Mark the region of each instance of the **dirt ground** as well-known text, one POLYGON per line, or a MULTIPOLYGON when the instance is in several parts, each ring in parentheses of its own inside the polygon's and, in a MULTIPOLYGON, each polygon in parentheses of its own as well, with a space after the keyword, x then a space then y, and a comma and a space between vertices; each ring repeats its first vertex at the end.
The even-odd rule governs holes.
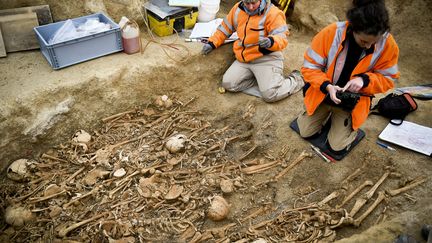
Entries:
MULTIPOLYGON (((201 111, 200 119, 207 121, 217 130, 225 126, 239 127, 253 134, 247 140, 227 145, 227 156, 235 162, 252 147, 257 146, 244 160, 278 158, 284 147, 287 151, 283 161, 290 163, 303 151, 311 152, 309 145, 289 128, 289 123, 304 110, 301 92, 274 104, 268 104, 259 99, 244 94, 218 93, 217 88, 224 72, 234 59, 230 45, 226 45, 206 56, 200 56, 201 43, 183 43, 185 32, 177 39, 173 36, 161 39, 165 43, 173 42, 178 44, 177 49, 170 48, 151 43, 142 54, 129 55, 118 53, 55 71, 51 68, 38 50, 8 54, 7 58, 0 59, 0 166, 3 171, 14 160, 24 158, 42 161, 41 155, 50 151, 57 145, 68 143, 76 131, 84 129, 93 135, 103 127, 102 118, 152 103, 157 96, 165 95, 184 102, 196 97, 187 109, 201 111), (188 62, 177 62, 165 56, 165 50, 174 58, 189 57, 188 62)), ((334 191, 347 187, 338 198, 331 202, 332 206, 340 204, 343 198, 366 180, 371 180, 374 184, 388 170, 395 172, 380 186, 379 191, 397 188, 407 181, 420 177, 427 178, 426 182, 403 194, 388 198, 374 210, 359 227, 347 226, 336 229, 336 240, 343 242, 390 242, 400 233, 409 233, 422 242, 419 231, 422 224, 432 224, 432 161, 429 157, 398 147, 395 152, 382 149, 374 143, 389 121, 379 116, 370 116, 362 128, 366 133, 366 138, 343 160, 335 163, 326 163, 317 156, 305 159, 277 182, 268 183, 257 190, 237 190, 225 196, 231 207, 228 218, 216 224, 204 217, 198 224, 202 230, 235 222, 256 207, 269 204, 276 208, 287 208, 320 201, 334 191), (360 173, 347 183, 346 178, 358 169, 360 173)), ((391 1, 389 5, 393 24, 392 31, 400 49, 399 66, 401 77, 396 87, 431 83, 432 77, 429 66, 432 62, 430 39, 432 32, 431 4, 427 1, 416 0, 409 3, 402 1, 391 1)), ((308 13, 303 11, 314 4, 299 1, 292 19, 293 28, 288 48, 284 52, 286 73, 301 67, 304 53, 317 27, 316 15, 305 19, 308 13)), ((432 101, 417 100, 419 108, 405 119, 432 128, 432 101)), ((281 165, 263 172, 244 176, 247 185, 253 185, 270 179, 284 169, 281 165)), ((22 230, 7 225, 1 216, 0 227, 3 239, 25 240, 17 236, 22 230)), ((1 214, 17 194, 5 188, 1 193, 1 214)), ((1 188, 16 183, 6 179, 4 174, 1 188)), ((70 240, 81 240, 78 230, 71 234, 70 240)), ((341 1, 329 1, 324 8, 329 9, 341 1)), ((334 14, 336 18, 343 19, 343 12, 338 8, 334 14)), ((222 11, 227 11, 229 3, 223 2, 222 11)), ((351 209, 354 204, 354 199, 347 204, 347 209, 351 209)), ((17 184, 16 189, 23 190, 25 184, 17 184)), ((143 38, 144 44, 148 42, 149 36, 145 34, 143 38)), ((39 237, 33 236, 31 240, 36 241, 39 237)), ((272 213, 262 216, 269 218, 272 213)), ((36 222, 32 227, 39 227, 36 222)))

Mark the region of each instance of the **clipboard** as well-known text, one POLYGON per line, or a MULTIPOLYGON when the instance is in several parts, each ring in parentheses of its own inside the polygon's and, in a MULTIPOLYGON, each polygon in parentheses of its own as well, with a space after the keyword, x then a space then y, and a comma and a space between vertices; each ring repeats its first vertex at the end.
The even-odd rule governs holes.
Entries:
POLYGON ((432 157, 432 128, 424 126, 412 122, 405 121, 400 125, 394 125, 389 123, 384 130, 380 133, 379 137, 381 140, 389 142, 409 149, 426 155, 432 157))

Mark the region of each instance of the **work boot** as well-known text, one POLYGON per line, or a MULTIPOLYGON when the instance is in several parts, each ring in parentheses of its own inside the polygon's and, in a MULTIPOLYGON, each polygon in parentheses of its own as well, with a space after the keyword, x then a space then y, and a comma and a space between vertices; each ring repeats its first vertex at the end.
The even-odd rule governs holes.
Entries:
POLYGON ((296 86, 292 93, 295 93, 299 91, 304 85, 304 80, 302 75, 300 71, 296 70, 293 70, 289 75, 288 77, 296 82, 296 86))
POLYGON ((395 240, 394 243, 418 243, 415 238, 410 235, 404 234, 399 235, 395 240))
POLYGON ((423 238, 423 239, 427 241, 427 243, 432 243, 432 225, 423 225, 421 230, 421 234, 423 238))

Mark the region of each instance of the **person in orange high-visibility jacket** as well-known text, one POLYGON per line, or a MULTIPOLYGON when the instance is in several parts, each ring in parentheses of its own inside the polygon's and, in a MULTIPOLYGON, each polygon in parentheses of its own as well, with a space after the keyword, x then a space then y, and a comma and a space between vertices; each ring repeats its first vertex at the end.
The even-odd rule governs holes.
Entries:
POLYGON ((389 27, 389 19, 384 0, 353 0, 353 6, 347 13, 348 21, 334 23, 321 30, 313 39, 311 45, 305 53, 303 66, 301 70, 306 83, 303 89, 306 112, 299 116, 298 121, 301 137, 310 137, 320 133, 322 126, 327 120, 331 118, 331 127, 327 139, 329 147, 334 152, 343 152, 349 150, 351 144, 356 138, 358 129, 366 120, 369 112, 373 95, 379 93, 383 93, 394 87, 394 81, 399 78, 398 63, 399 49, 392 35, 388 33, 389 27), (337 96, 337 92, 348 92, 361 94, 358 102, 352 110, 347 110, 341 100, 337 96))
POLYGON ((284 13, 270 2, 270 0, 243 0, 235 4, 216 31, 203 46, 202 53, 206 55, 223 44, 226 39, 236 32, 239 38, 233 43, 233 49, 236 59, 223 76, 222 85, 226 90, 233 92, 243 91, 258 86, 259 91, 256 95, 261 97, 267 102, 273 102, 284 98, 300 90, 304 84, 303 79, 299 71, 294 71, 286 79, 283 75, 283 55, 281 51, 287 46, 288 42, 287 36, 289 32, 284 13))

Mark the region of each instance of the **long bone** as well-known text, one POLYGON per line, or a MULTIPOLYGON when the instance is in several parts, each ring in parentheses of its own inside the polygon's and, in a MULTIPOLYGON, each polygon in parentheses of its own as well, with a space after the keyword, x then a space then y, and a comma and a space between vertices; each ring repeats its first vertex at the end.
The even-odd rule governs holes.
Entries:
POLYGON ((105 212, 90 218, 77 223, 73 224, 72 225, 68 227, 64 227, 59 230, 58 232, 58 236, 60 237, 64 237, 70 232, 94 220, 96 220, 105 216, 109 213, 105 212))
POLYGON ((408 185, 404 186, 404 187, 392 190, 388 190, 387 193, 391 196, 395 196, 401 193, 409 190, 425 182, 426 180, 426 178, 422 178, 424 179, 418 179, 408 185))
POLYGON ((355 204, 352 209, 350 213, 349 212, 350 217, 354 217, 355 215, 366 203, 374 194, 377 189, 389 175, 390 173, 391 172, 387 172, 382 175, 382 176, 378 181, 372 188, 359 198, 356 200, 355 204))
POLYGON ((321 201, 318 204, 319 207, 321 207, 328 202, 334 199, 335 197, 336 199, 339 195, 340 194, 339 191, 335 191, 333 192, 326 197, 321 201))
POLYGON ((292 162, 291 161, 290 165, 283 170, 277 175, 274 178, 274 180, 277 180, 284 176, 287 172, 288 172, 295 166, 305 158, 309 158, 312 157, 312 154, 305 151, 302 151, 300 155, 292 162))
POLYGON ((367 186, 372 186, 373 184, 373 182, 369 180, 366 181, 358 187, 349 195, 345 198, 341 204, 336 206, 336 208, 341 208, 343 206, 356 195, 364 188, 367 186))
POLYGON ((383 201, 386 197, 385 193, 383 191, 379 191, 378 194, 377 198, 371 206, 358 218, 354 220, 354 226, 358 227, 367 216, 383 201))

